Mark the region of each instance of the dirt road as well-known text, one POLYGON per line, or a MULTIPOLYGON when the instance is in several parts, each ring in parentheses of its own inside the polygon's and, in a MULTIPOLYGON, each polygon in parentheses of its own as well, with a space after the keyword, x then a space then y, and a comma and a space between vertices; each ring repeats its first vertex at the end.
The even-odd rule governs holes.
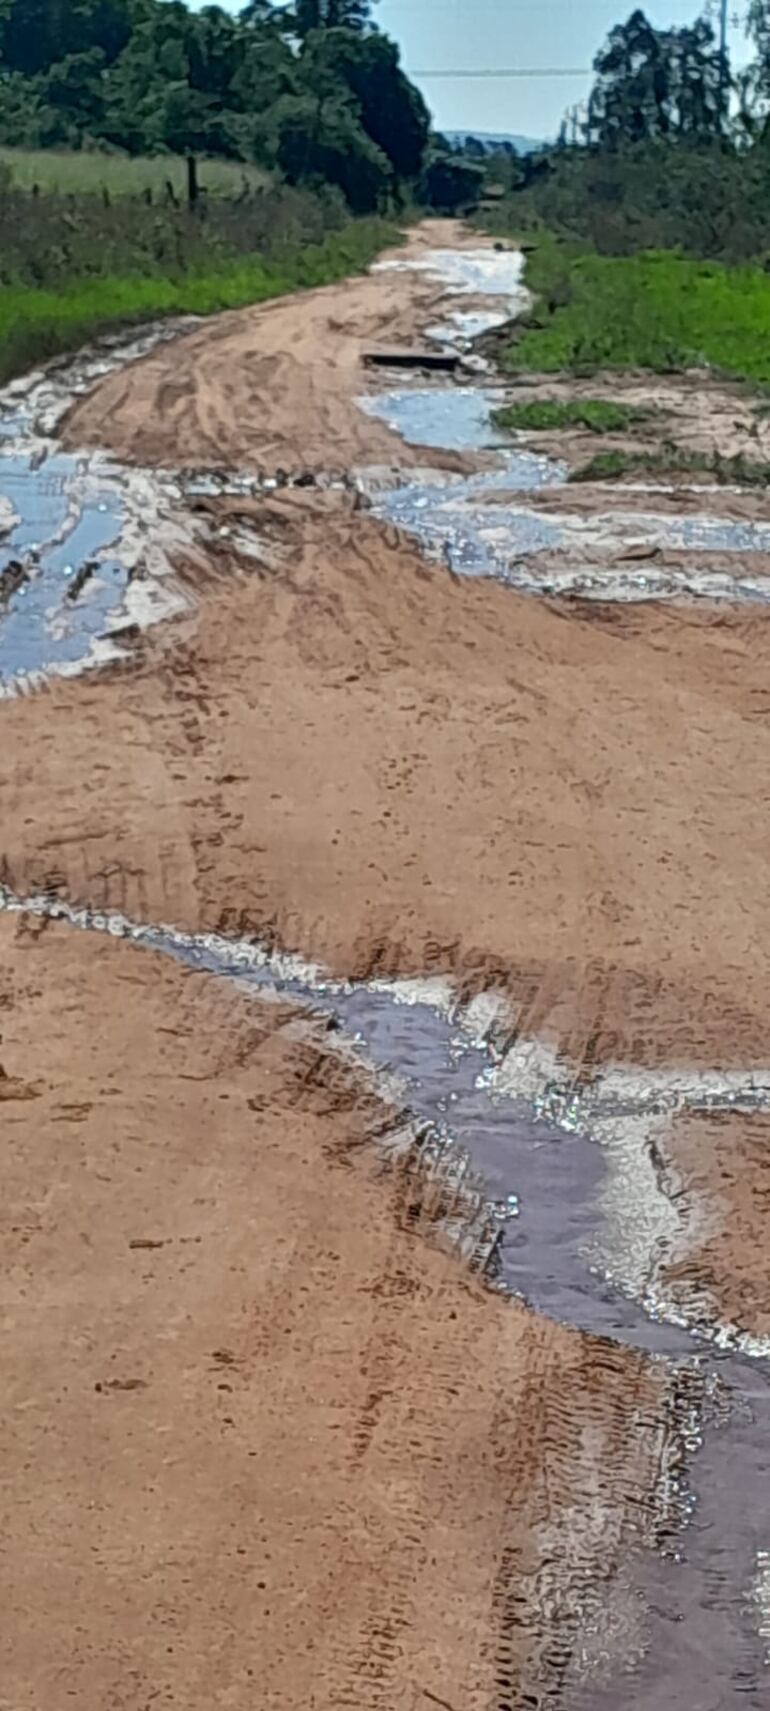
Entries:
POLYGON ((156 631, 136 669, 62 685, 2 710, 11 769, 1 840, 4 874, 20 893, 52 885, 80 901, 123 908, 139 918, 257 933, 325 961, 341 974, 449 972, 476 990, 500 984, 520 1003, 525 1032, 547 1032, 577 1064, 593 1059, 744 1067, 766 1063, 770 982, 770 873, 761 825, 770 772, 767 680, 770 627, 762 609, 567 607, 533 600, 493 584, 451 580, 339 498, 269 505, 279 551, 275 571, 238 574, 226 542, 221 549, 222 574, 203 589, 193 631, 174 645, 169 631, 156 631))
MULTIPOLYGON (((582 1707, 636 1659, 668 1656, 666 1587, 646 1597, 640 1559, 682 1519, 684 1448, 698 1437, 679 1366, 575 1332, 483 1288, 447 1246, 447 1207, 410 1150, 398 1164, 387 1144, 409 1101, 354 1060, 339 1028, 104 933, 51 924, 31 913, 0 915, 0 1097, 8 1141, 2 1197, 12 1254, 3 1358, 10 1409, 8 1651, 0 1708, 58 1711, 63 1695, 133 1711, 150 1704, 367 1711, 519 1711, 526 1706, 582 1707)), ((185 616, 144 632, 127 662, 1 702, 4 767, 0 878, 21 899, 39 891, 144 922, 242 936, 322 964, 312 982, 448 976, 455 998, 503 1001, 486 1069, 517 1069, 516 1096, 563 1125, 543 1146, 575 1137, 575 1101, 595 1093, 614 1209, 639 1214, 634 1299, 643 1322, 649 1281, 760 1338, 770 1329, 770 1292, 759 1245, 765 1199, 765 1109, 701 1110, 731 1071, 762 1087, 768 1060, 770 872, 762 823, 770 776, 768 604, 535 599, 493 579, 459 576, 367 511, 348 485, 194 499, 208 545, 176 566, 189 600, 185 616), (659 1237, 686 1201, 688 1243, 659 1237)), ((220 318, 107 377, 68 412, 64 438, 145 465, 347 476, 353 464, 480 470, 485 454, 414 446, 359 408, 367 348, 423 340, 447 296, 432 274, 395 268, 303 297, 220 318)), ((714 1615, 711 1645, 689 1638, 681 1678, 600 1702, 636 1711, 740 1674, 714 1615)), ((757 497, 708 495, 696 516, 762 527, 757 497)), ((751 1557, 748 1531, 722 1551, 745 1579, 723 1595, 730 1643, 751 1557)), ((396 261, 478 241, 435 224, 396 261)), ((619 503, 603 489, 562 502, 592 520, 619 503)), ((722 1479, 701 1536, 730 1527, 729 1488, 722 1479)), ((730 402, 713 395, 708 433, 728 433, 730 402)), ((547 488, 526 498, 544 516, 559 503, 547 488)), ((662 521, 696 502, 661 497, 662 521)), ((705 565, 706 546, 674 549, 705 565)), ((585 1269, 585 1296, 607 1290, 585 1269)))
POLYGON ((674 1442, 665 1374, 634 1354, 584 1339, 486 1293, 434 1244, 430 1198, 402 1167, 383 1176, 374 1139, 394 1118, 323 1036, 285 1011, 130 947, 0 918, 4 1244, 4 1630, 3 1706, 52 1711, 69 1697, 84 1705, 315 1708, 512 1707, 556 1686, 569 1667, 583 1586, 600 1560, 604 1577, 666 1519, 659 1478, 674 1442), (555 1622, 544 1632, 539 1602, 546 1572, 555 1622))
MULTIPOLYGON (((445 287, 427 272, 374 272, 325 289, 219 317, 127 369, 114 373, 70 411, 63 428, 63 444, 78 450, 84 446, 108 447, 125 461, 156 465, 255 469, 271 475, 277 469, 347 470, 357 462, 415 462, 417 458, 396 435, 366 419, 356 402, 366 384, 361 361, 367 350, 413 345, 446 299, 445 287)), ((407 252, 417 260, 444 243, 472 248, 473 238, 460 232, 455 222, 435 222, 413 233, 407 252)))

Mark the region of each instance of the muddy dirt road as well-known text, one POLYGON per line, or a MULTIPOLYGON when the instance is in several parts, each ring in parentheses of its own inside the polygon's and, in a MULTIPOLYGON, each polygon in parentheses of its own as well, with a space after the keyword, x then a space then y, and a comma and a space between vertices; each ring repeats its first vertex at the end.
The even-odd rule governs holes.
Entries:
MULTIPOLYGON (((522 309, 521 259, 436 222, 366 278, 88 359, 16 391, 4 421, 9 516, 0 555, 3 799, 0 844, 0 1092, 8 1253, 2 1360, 9 1407, 5 1601, 12 1613, 0 1706, 58 1711, 64 1693, 89 1704, 386 1711, 622 1710, 762 1705, 770 1580, 761 1496, 770 1418, 770 1283, 766 1259, 770 869, 766 849, 770 521, 756 493, 565 486, 576 448, 495 434, 499 379, 481 366, 470 335, 522 309), (456 354, 454 376, 383 376, 363 362, 372 351, 419 345, 456 354)), ((701 422, 692 377, 668 387, 684 435, 728 452, 752 432, 750 404, 710 387, 701 422)))

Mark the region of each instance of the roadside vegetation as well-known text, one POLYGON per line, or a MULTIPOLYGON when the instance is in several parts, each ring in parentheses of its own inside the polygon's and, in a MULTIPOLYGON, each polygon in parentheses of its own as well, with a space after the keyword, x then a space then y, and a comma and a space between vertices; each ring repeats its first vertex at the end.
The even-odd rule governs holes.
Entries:
POLYGON ((766 487, 770 482, 770 462, 750 459, 739 453, 731 457, 686 451, 670 442, 651 451, 615 449, 599 453, 572 473, 568 479, 572 482, 604 482, 637 476, 653 476, 677 480, 683 477, 699 478, 723 485, 766 487))
POLYGON ((652 410, 609 400, 595 399, 552 400, 533 399, 503 406, 493 412, 493 422, 501 429, 550 432, 580 428, 598 435, 627 431, 638 425, 650 423, 655 414, 652 410))
POLYGON ((770 277, 759 264, 730 267, 717 262, 698 262, 668 252, 653 252, 631 257, 606 257, 546 238, 530 258, 527 279, 537 298, 533 316, 503 354, 503 366, 511 370, 592 372, 603 368, 646 368, 664 372, 701 365, 760 384, 770 384, 770 277))
POLYGON ((585 107, 567 112, 558 145, 517 159, 502 155, 486 164, 487 179, 495 177, 500 195, 482 216, 488 228, 502 235, 546 231, 582 242, 604 255, 627 256, 653 249, 675 249, 688 256, 738 263, 770 256, 770 0, 749 0, 745 21, 754 59, 734 74, 727 55, 722 56, 711 19, 705 15, 679 27, 655 28, 640 8, 613 28, 594 60, 595 80, 585 107))
MULTIPOLYGON (((173 196, 181 203, 187 196, 187 163, 182 156, 169 153, 131 157, 122 153, 97 150, 0 148, 0 180, 9 188, 22 191, 71 196, 96 195, 103 199, 152 198, 154 202, 170 201, 173 196)), ((237 198, 270 182, 270 174, 250 162, 203 158, 197 167, 200 189, 205 197, 237 198)))
POLYGON ((344 222, 340 229, 311 241, 295 238, 263 246, 262 252, 241 254, 221 244, 206 261, 202 250, 183 268, 104 272, 96 266, 79 276, 66 277, 56 286, 0 285, 0 381, 6 381, 30 366, 67 351, 112 328, 175 314, 205 314, 258 302, 299 289, 327 284, 366 267, 385 245, 397 241, 398 230, 377 217, 344 222))
POLYGON ((520 324, 501 361, 511 370, 589 374, 603 368, 673 371, 701 365, 761 387, 770 384, 770 0, 749 0, 746 23, 754 58, 735 75, 706 15, 678 28, 655 28, 639 8, 614 28, 594 60, 595 81, 585 108, 567 113, 558 146, 517 159, 505 154, 487 164, 487 177, 496 179, 497 196, 487 199, 478 219, 489 232, 530 240, 527 279, 537 299, 531 316, 520 324))
POLYGON ((0 0, 0 380, 117 324, 169 313, 207 313, 310 285, 321 285, 368 264, 381 247, 397 239, 399 218, 416 204, 451 211, 475 197, 481 174, 434 136, 424 99, 402 70, 397 45, 375 27, 369 0, 294 0, 293 5, 250 0, 237 17, 215 5, 194 9, 177 0, 0 0))
POLYGON ((213 157, 263 168, 292 184, 337 186, 354 214, 382 213, 422 185, 437 152, 426 103, 401 68, 398 46, 373 25, 369 0, 296 0, 292 5, 250 0, 236 17, 215 4, 194 10, 178 0, 81 0, 75 5, 48 0, 4 0, 0 8, 0 146, 141 155, 213 157))

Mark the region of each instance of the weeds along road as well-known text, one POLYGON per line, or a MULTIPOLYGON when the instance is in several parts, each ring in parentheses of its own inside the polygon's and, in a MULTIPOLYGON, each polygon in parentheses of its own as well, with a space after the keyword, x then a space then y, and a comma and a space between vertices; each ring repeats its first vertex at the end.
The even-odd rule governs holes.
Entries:
MULTIPOLYGON (((681 1364, 697 1345, 655 1324, 680 1319, 763 1361, 770 1305, 757 1239, 765 1199, 770 877, 761 816, 770 772, 767 700, 770 606, 730 589, 767 571, 757 499, 581 492, 535 489, 531 447, 490 485, 489 455, 464 442, 411 444, 358 402, 393 386, 363 366, 367 352, 417 344, 458 304, 429 265, 432 250, 476 251, 479 240, 437 222, 413 235, 399 267, 204 325, 111 373, 72 406, 61 433, 66 451, 100 447, 125 464, 196 472, 194 505, 207 530, 207 550, 176 554, 185 614, 141 633, 128 663, 4 698, 0 1094, 7 1138, 3 1200, 9 1251, 4 1362, 9 1409, 7 1702, 59 1711, 63 1692, 89 1703, 288 1708, 483 1711, 539 1704, 673 1705, 702 1678, 726 1705, 738 1672, 753 1705, 762 1646, 748 1619, 756 1560, 751 1501, 733 1504, 728 1477, 704 1478, 704 1516, 726 1543, 716 1579, 695 1550, 684 1580, 659 1553, 685 1518, 709 1371, 681 1364), (548 1313, 489 1290, 456 1251, 474 1206, 469 1177, 408 1121, 421 1076, 414 996, 438 1014, 466 1005, 456 1057, 482 1050, 502 1175, 514 1105, 532 1143, 532 1174, 517 1179, 523 1244, 537 1242, 536 1118, 567 1172, 594 1124, 605 1196, 587 1179, 553 1190, 566 1235, 601 1224, 602 1266, 628 1311, 616 1341, 561 1324, 558 1275, 548 1313), (351 473, 365 466, 382 493, 428 463, 447 538, 495 558, 505 526, 530 530, 515 569, 542 581, 533 595, 491 574, 464 576, 362 504, 351 473), (214 972, 212 941, 185 941, 183 962, 130 941, 130 922, 261 943, 281 971, 279 1002, 214 972), (316 1011, 330 980, 388 998, 388 1078, 367 1068, 347 1024, 329 1028, 316 1011), (680 1598, 690 1634, 702 1573, 714 1592, 713 1639, 672 1662, 659 1608, 680 1598), (673 568, 715 590, 720 598, 664 599, 673 568), (55 920, 54 895, 110 919, 55 920), (595 597, 620 563, 629 582, 621 599, 595 597), (584 584, 555 597, 552 578, 579 565, 584 584), (637 1267, 612 1271, 611 1234, 637 1267)), ((709 390, 713 438, 742 433, 739 402, 709 390)), ((684 384, 670 383, 684 444, 701 416, 684 384)), ((495 383, 466 370, 456 395, 495 383)), ((587 1301, 608 1290, 584 1265, 587 1301)), ((487 312, 483 284, 460 307, 487 312)))

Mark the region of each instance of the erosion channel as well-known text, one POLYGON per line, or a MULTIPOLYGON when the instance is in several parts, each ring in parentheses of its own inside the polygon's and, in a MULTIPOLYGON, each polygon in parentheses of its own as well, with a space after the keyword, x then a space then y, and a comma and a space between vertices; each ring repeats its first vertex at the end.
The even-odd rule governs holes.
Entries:
MULTIPOLYGON (((13 1539, 31 1511, 59 1624, 40 1630, 21 1597, 9 1667, 17 1702, 57 1708, 59 1689, 133 1707, 148 1701, 364 1708, 685 1707, 763 1706, 770 1662, 770 1532, 765 1495, 770 1425, 770 1289, 763 1250, 770 1102, 761 921, 767 878, 755 824, 763 767, 750 739, 764 718, 770 530, 758 498, 729 488, 569 485, 569 450, 496 431, 492 411, 505 394, 487 339, 524 307, 523 257, 436 221, 362 280, 205 324, 152 329, 9 388, 1 424, 0 673, 7 772, 2 848, 2 1106, 9 1142, 5 1198, 12 1251, 5 1353, 21 1496, 5 1515, 13 1539), (428 378, 414 351, 449 353, 456 372, 428 378)), ((735 399, 671 380, 666 406, 687 432, 738 430, 735 399)))

